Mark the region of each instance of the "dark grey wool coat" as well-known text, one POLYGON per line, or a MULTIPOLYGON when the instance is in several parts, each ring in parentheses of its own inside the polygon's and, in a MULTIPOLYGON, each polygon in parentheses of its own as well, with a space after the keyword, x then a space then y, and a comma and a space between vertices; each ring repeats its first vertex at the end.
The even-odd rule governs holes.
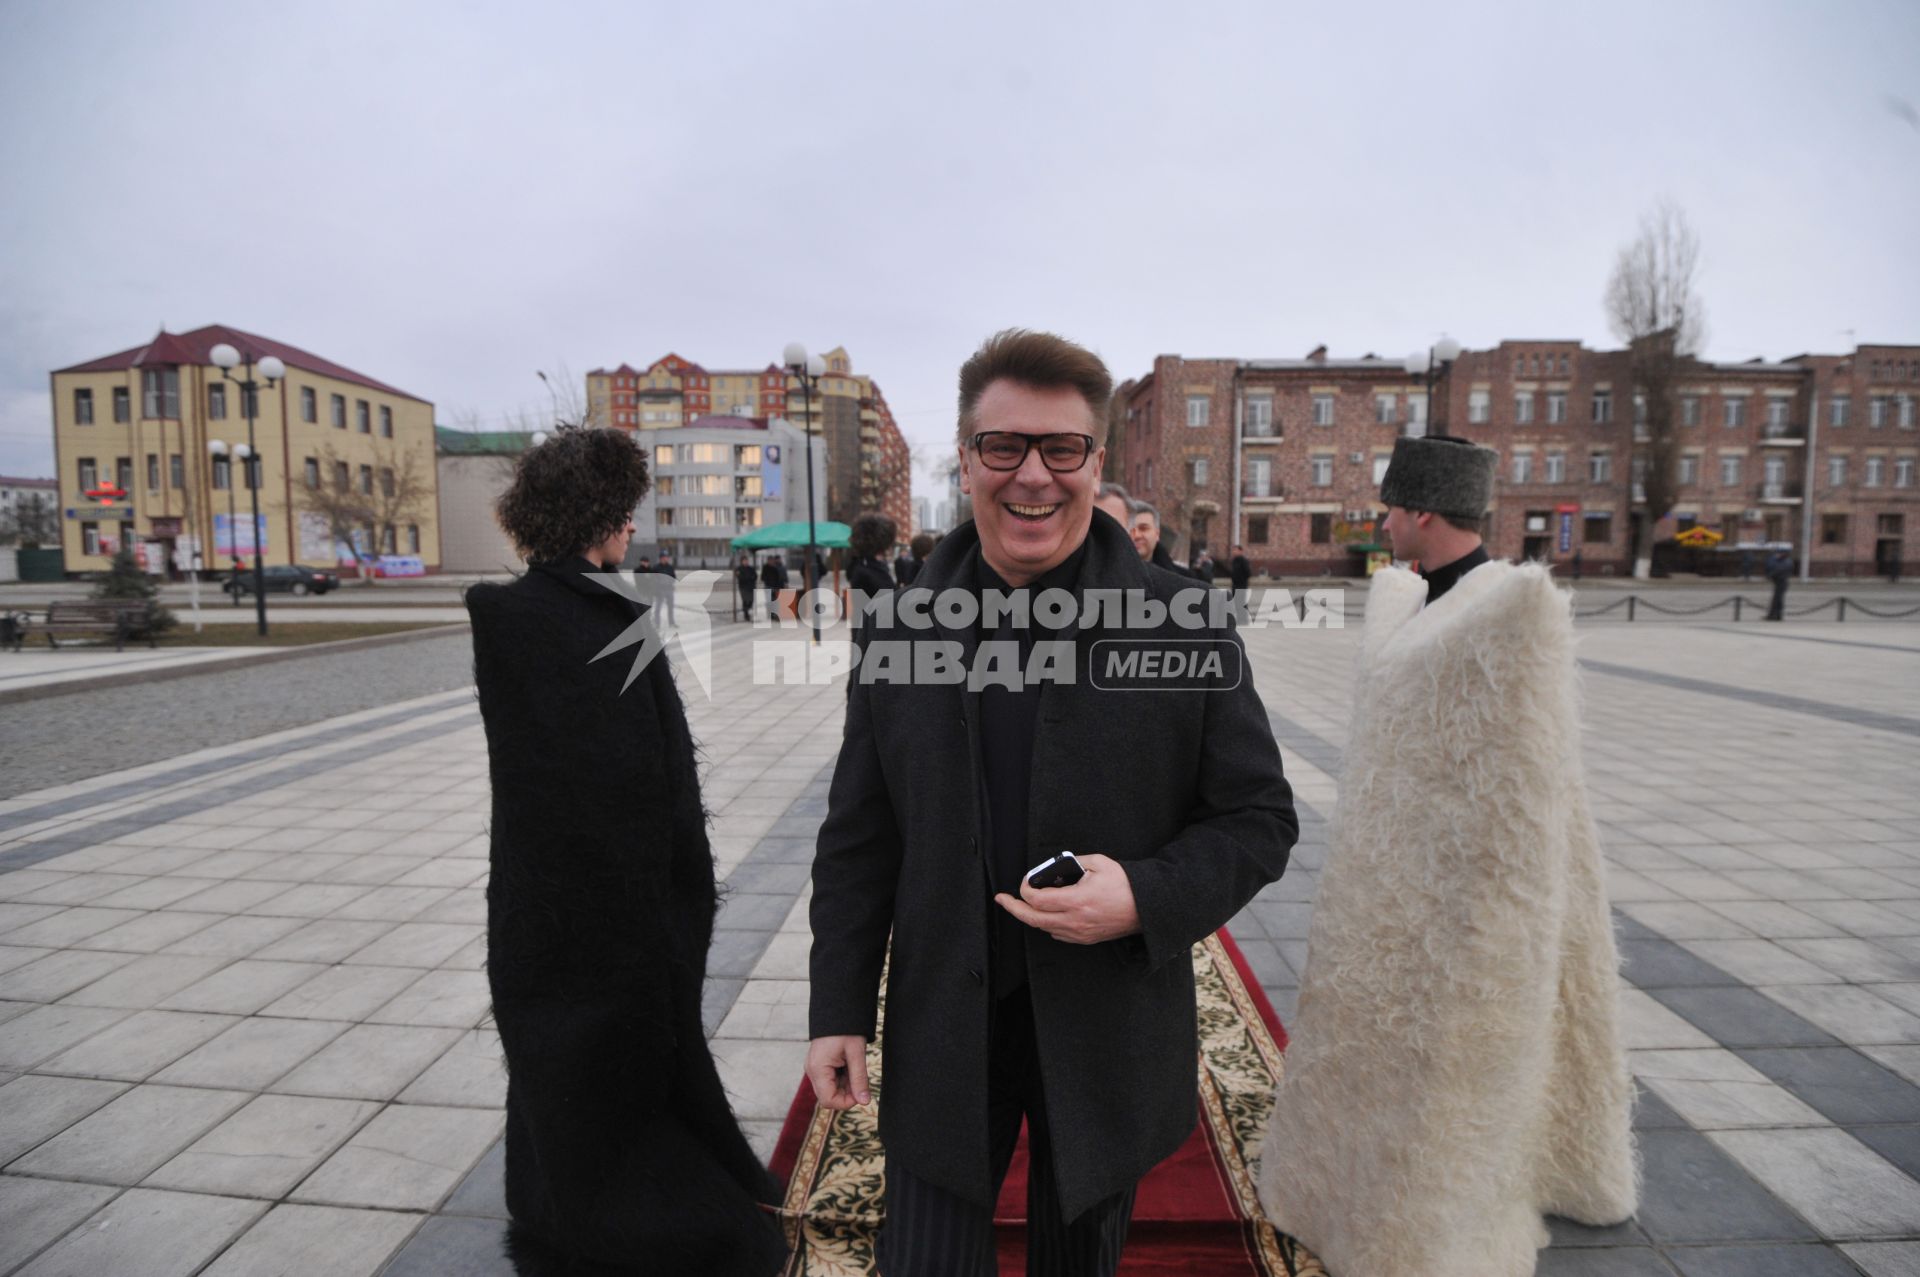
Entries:
MULTIPOLYGON (((1064 1215, 1069 1218, 1136 1181, 1182 1144, 1196 1122, 1196 1011, 1190 949, 1282 873, 1299 828, 1275 741, 1247 670, 1235 687, 1126 691, 1096 689, 1087 677, 1094 644, 1120 631, 1079 629, 1076 682, 1046 687, 1040 704, 1030 793, 1029 864, 1065 848, 1124 861, 1144 932, 1089 947, 1062 943, 1033 928, 1023 930, 1041 1070, 1064 1215)), ((984 1205, 992 1198, 986 1130, 989 898, 976 695, 961 687, 856 682, 812 875, 811 1035, 873 1035, 882 964, 891 938, 880 1127, 888 1152, 920 1177, 984 1205)), ((1096 514, 1078 589, 1141 589, 1164 601, 1195 582, 1142 564, 1119 524, 1096 514)), ((944 538, 907 595, 973 582, 979 535, 970 522, 944 538)), ((975 630, 913 630, 899 620, 870 634, 869 643, 929 636, 976 647, 975 630)), ((1158 637, 1240 642, 1231 630, 1189 631, 1166 624, 1158 637)))
POLYGON ((492 808, 488 978, 508 1070, 506 1194, 510 1215, 509 1249, 521 1274, 674 1273, 766 1277, 780 1265, 785 1245, 760 1201, 776 1201, 777 1187, 747 1143, 728 1105, 702 1032, 701 992, 716 905, 716 888, 690 733, 664 654, 622 693, 635 648, 592 661, 637 616, 636 607, 583 574, 595 569, 584 558, 532 567, 518 582, 470 588, 476 678, 489 749, 492 808))

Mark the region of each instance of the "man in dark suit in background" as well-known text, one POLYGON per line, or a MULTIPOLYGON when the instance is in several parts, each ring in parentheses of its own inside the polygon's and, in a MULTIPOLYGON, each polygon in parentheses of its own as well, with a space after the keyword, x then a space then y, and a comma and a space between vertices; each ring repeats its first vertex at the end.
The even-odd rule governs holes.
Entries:
POLYGON ((809 1075, 820 1103, 834 1110, 869 1101, 865 1048, 875 1035, 881 967, 892 943, 884 1043, 886 1096, 880 1111, 888 1199, 878 1261, 884 1277, 996 1273, 992 1209, 1024 1116, 1030 1133, 1029 1272, 1105 1277, 1118 1267, 1138 1180, 1185 1141, 1196 1121, 1196 1010, 1191 950, 1282 872, 1299 827, 1276 745, 1232 628, 1172 624, 1169 604, 1182 591, 1207 596, 1190 578, 1145 564, 1117 522, 1092 519, 1112 379, 1096 355, 1053 335, 1011 330, 989 340, 960 370, 960 475, 976 516, 942 540, 892 619, 877 620, 851 690, 845 731, 813 870, 809 1075), (1103 638, 1118 632, 1135 641, 1204 642, 1232 658, 1233 675, 1148 690, 1101 689, 1089 675, 1103 638), (938 641, 976 669, 982 651, 1020 651, 1028 678, 1041 641, 1068 655, 1072 677, 982 684, 882 679, 873 673, 875 651, 938 641), (910 624, 912 603, 1052 589, 1079 600, 1071 619, 1035 603, 1032 627, 986 613, 962 625, 946 607, 932 607, 932 630, 910 624), (1135 627, 1087 608, 1090 592, 1129 593, 1162 609, 1162 621, 1135 627), (1064 849, 1076 852, 1087 873, 1078 884, 1041 889, 1024 882, 1026 871, 1064 849), (1152 740, 1153 750, 1113 751, 1113 739, 1152 740))

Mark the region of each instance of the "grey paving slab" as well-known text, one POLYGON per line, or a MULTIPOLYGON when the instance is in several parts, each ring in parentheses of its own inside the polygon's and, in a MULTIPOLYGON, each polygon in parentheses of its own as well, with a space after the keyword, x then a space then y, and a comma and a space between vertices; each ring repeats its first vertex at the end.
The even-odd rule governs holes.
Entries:
POLYGON ((1764 995, 1849 1044, 1920 1044, 1920 1017, 1881 997, 1880 991, 1894 986, 1821 986, 1795 985, 1762 988, 1764 995))
POLYGON ((1689 1129, 1640 1130, 1638 1139, 1644 1167, 1641 1206, 1635 1220, 1655 1244, 1778 1241, 1818 1241, 1818 1234, 1798 1215, 1704 1135, 1689 1129))
POLYGON ((1873 941, 1857 939, 1803 939, 1781 941, 1782 947, 1842 979, 1859 983, 1920 982, 1920 960, 1909 958, 1873 941))
POLYGON ((294 1191, 294 1200, 320 1204, 428 1210, 436 1206, 473 1167, 500 1134, 504 1118, 490 1110, 398 1105, 386 1108, 294 1191))
POLYGON ((146 1084, 134 1087, 10 1165, 12 1172, 126 1185, 135 1184, 249 1099, 247 1093, 146 1084))
POLYGON ((235 1017, 190 1012, 142 1011, 130 1015, 36 1066, 39 1072, 135 1081, 143 1080, 238 1022, 235 1017))
POLYGON ((399 1094, 402 1103, 448 1106, 503 1108, 505 1103, 507 1075, 497 1032, 490 1029, 473 1029, 462 1033, 443 1054, 399 1094))
POLYGON ((1788 1048, 1739 1051, 1741 1058, 1823 1113, 1831 1122, 1840 1123, 1920 1121, 1920 1089, 1849 1047, 1825 1048, 1788 1048))
POLYGON ((155 1075, 153 1081, 191 1086, 222 1087, 251 1091, 261 1091, 327 1045, 350 1027, 347 1023, 264 1018, 242 1020, 155 1075))
POLYGON ((504 1195, 505 1145, 503 1140, 496 1143, 466 1177, 442 1207, 442 1213, 475 1216, 505 1220, 508 1216, 504 1195))
POLYGON ((278 917, 230 916, 162 948, 165 953, 216 956, 232 959, 248 957, 302 925, 301 919, 278 917))
POLYGON ((1610 1249, 1561 1249, 1542 1252, 1535 1272, 1541 1277, 1672 1277, 1672 1270, 1653 1249, 1641 1247, 1610 1249))
POLYGON ((1920 1124, 1886 1124, 1845 1127, 1848 1133, 1907 1175, 1920 1181, 1920 1124))
MULTIPOLYGON (((324 1272, 329 1277, 374 1277, 420 1225, 424 1217, 418 1214, 281 1203, 258 1221, 209 1267, 201 1277, 303 1277, 324 1272)), ((448 1268, 449 1277, 461 1270, 448 1268)))
POLYGON ((1914 1181, 1842 1130, 1826 1129, 1722 1131, 1707 1136, 1827 1237, 1858 1239, 1920 1235, 1920 1194, 1914 1181))
POLYGON ((1650 991, 1663 988, 1740 984, 1738 979, 1672 941, 1662 940, 1621 940, 1618 945, 1623 960, 1623 976, 1633 985, 1650 991))
POLYGON ((93 1113, 126 1090, 126 1084, 111 1081, 50 1076, 22 1075, 0 1085, 0 1165, 6 1164, 93 1113))
POLYGON ((135 1189, 118 1196, 20 1271, 17 1277, 188 1277, 266 1210, 266 1203, 198 1194, 135 1189))
POLYGON ((293 1018, 357 1021, 363 1019, 411 985, 420 973, 414 969, 376 966, 336 966, 324 970, 264 1007, 261 1014, 293 1018))
POLYGON ((0 976, 0 999, 35 1002, 53 1002, 87 985, 136 959, 132 953, 100 952, 55 948, 39 958, 16 967, 0 976))
POLYGON ((0 1176, 0 1237, 0 1272, 9 1272, 97 1210, 116 1194, 115 1188, 65 1181, 36 1179, 14 1176, 0 1176))
POLYGON ((258 950, 254 956, 266 960, 337 963, 377 940, 398 925, 390 922, 328 918, 308 922, 258 950))
MULTIPOLYGON (((1686 949, 1747 985, 1817 984, 1837 983, 1843 978, 1822 965, 1809 961, 1786 948, 1769 940, 1756 938, 1740 940, 1689 940, 1680 942, 1686 949)), ((1831 944, 1837 941, 1814 940, 1790 942, 1796 944, 1831 944)))
POLYGON ((209 1193, 275 1199, 283 1196, 377 1112, 379 1106, 373 1102, 270 1095, 256 1097, 145 1178, 144 1186, 209 1193))
POLYGON ((155 1006, 162 1000, 210 975, 225 965, 225 959, 168 954, 142 954, 98 980, 67 995, 62 1001, 69 1004, 137 1009, 155 1006))
POLYGON ((1847 1257, 1855 1262, 1868 1277, 1920 1277, 1920 1241, 1848 1244, 1840 1248, 1847 1257))
POLYGON ((1708 1035, 1716 1043, 1728 1046, 1833 1045, 1838 1041, 1832 1035, 1753 989, 1734 986, 1683 987, 1650 989, 1651 997, 1708 1035))
POLYGON ((1826 1120, 1820 1112, 1778 1085, 1730 1051, 1720 1048, 1697 1050, 1631 1051, 1628 1064, 1635 1076, 1697 1130, 1810 1125, 1820 1125, 1826 1120))
POLYGON ((0 975, 57 952, 51 948, 41 947, 0 945, 0 975))
POLYGON ((82 947, 140 953, 155 953, 220 921, 222 915, 214 912, 192 912, 167 909, 148 913, 96 934, 83 942, 82 947))
POLYGON ((465 1277, 514 1277, 514 1270, 503 1252, 503 1223, 488 1219, 441 1216, 429 1219, 383 1273, 383 1277, 440 1277, 444 1274, 458 1273, 465 1277))
POLYGON ((403 922, 381 937, 343 960, 350 964, 427 968, 437 967, 462 948, 485 934, 483 926, 470 924, 420 922, 403 922))
POLYGON ((393 1098, 461 1037, 459 1030, 429 1027, 360 1024, 353 1026, 268 1088, 279 1093, 385 1100, 393 1098))
POLYGON ((365 1019, 373 1023, 467 1028, 479 1023, 489 1012, 492 1003, 485 973, 460 970, 439 970, 423 973, 413 972, 417 979, 365 1019))
POLYGON ((1675 1248, 1665 1253, 1683 1277, 1857 1277, 1857 1269, 1836 1249, 1826 1246, 1795 1245, 1771 1247, 1758 1246, 1675 1248))
POLYGON ((165 998, 159 1004, 162 1008, 246 1015, 254 1014, 279 997, 320 973, 324 969, 320 964, 244 959, 233 963, 165 998))

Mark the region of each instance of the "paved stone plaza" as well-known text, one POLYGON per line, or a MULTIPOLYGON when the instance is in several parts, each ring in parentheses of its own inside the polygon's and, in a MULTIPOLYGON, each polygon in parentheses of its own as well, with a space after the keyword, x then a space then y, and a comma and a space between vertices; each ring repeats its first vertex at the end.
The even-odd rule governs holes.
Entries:
MULTIPOLYGON (((0 1274, 139 1275, 507 1273, 499 1254, 502 1071, 487 1013, 483 941, 487 798, 484 744, 470 688, 461 687, 0 800, 0 1274)), ((1647 1186, 1640 1219, 1604 1233, 1560 1225, 1541 1273, 1736 1277, 1920 1274, 1920 709, 1920 626, 1803 624, 1589 626, 1584 632, 1590 777, 1612 867, 1647 1186)), ((799 1078, 805 1037, 807 872, 840 731, 840 686, 753 686, 751 645, 785 640, 738 625, 715 629, 712 699, 680 672, 705 767, 719 868, 731 891, 712 953, 708 1016, 716 1056, 756 1147, 769 1152, 799 1078)), ((1234 922, 1234 931, 1284 1019, 1291 1016, 1345 732, 1354 632, 1271 630, 1249 636, 1254 668, 1302 806, 1304 838, 1288 873, 1234 922)), ((98 715, 60 730, 111 733, 98 715)))

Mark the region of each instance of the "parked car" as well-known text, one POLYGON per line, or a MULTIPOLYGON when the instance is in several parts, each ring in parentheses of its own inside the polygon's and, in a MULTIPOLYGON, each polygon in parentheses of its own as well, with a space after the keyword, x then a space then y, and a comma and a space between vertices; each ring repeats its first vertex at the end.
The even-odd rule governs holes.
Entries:
MULTIPOLYGON (((338 579, 335 573, 297 566, 268 566, 264 568, 265 592, 270 593, 286 592, 298 596, 310 594, 323 594, 338 587, 338 579)), ((240 572, 237 579, 230 576, 223 584, 223 589, 232 595, 251 594, 254 584, 254 573, 250 568, 240 572)))

